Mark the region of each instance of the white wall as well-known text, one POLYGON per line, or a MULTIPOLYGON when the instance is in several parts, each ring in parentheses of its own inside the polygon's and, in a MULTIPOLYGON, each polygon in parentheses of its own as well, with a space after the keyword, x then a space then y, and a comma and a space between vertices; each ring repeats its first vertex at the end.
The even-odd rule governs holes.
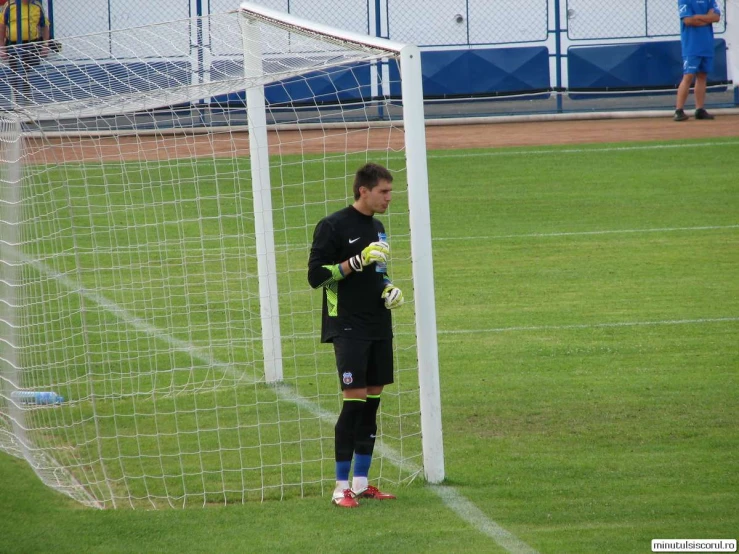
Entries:
MULTIPOLYGON (((447 0, 381 0, 382 35, 398 41, 430 46, 481 45, 546 41, 553 19, 553 2, 548 0, 447 0)), ((621 0, 617 2, 598 0, 561 0, 562 21, 570 40, 587 40, 675 36, 679 33, 676 0, 621 0)), ((43 0, 51 5, 54 17, 55 37, 61 38, 192 17, 197 13, 197 0, 43 0)), ((375 33, 375 0, 289 0, 290 11, 296 15, 340 28, 362 33, 375 33)), ((241 0, 201 0, 202 9, 217 13, 237 9, 241 0)), ((283 11, 288 9, 288 0, 252 0, 258 4, 283 11)), ((723 22, 715 26, 717 34, 722 34, 727 28, 723 22)))
MULTIPOLYGON (((510 0, 381 0, 380 5, 382 18, 381 34, 399 41, 406 41, 428 46, 505 43, 546 40, 548 26, 547 13, 549 0, 518 0, 513 7, 510 0), (463 16, 458 22, 457 15, 463 16)), ((197 0, 46 0, 52 6, 56 39, 192 17, 197 13, 197 0)), ((361 33, 375 33, 375 0, 290 0, 289 4, 291 13, 332 26, 361 33)), ((238 9, 239 0, 202 0, 202 6, 215 14, 238 9)), ((256 3, 283 11, 287 10, 288 0, 252 0, 256 3)))

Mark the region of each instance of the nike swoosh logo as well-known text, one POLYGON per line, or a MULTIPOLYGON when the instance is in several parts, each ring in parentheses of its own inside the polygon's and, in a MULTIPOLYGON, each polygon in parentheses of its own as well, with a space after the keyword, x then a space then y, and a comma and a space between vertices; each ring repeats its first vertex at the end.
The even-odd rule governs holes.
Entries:
POLYGON ((352 244, 360 239, 360 237, 353 239, 349 239, 349 244, 352 244))

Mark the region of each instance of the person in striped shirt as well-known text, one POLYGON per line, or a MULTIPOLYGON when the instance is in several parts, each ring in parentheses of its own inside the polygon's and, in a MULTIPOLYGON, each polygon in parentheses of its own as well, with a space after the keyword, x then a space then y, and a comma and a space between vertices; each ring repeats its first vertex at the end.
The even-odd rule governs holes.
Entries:
POLYGON ((42 58, 48 55, 50 43, 50 26, 42 5, 39 0, 23 0, 19 3, 15 0, 10 0, 1 8, 0 21, 0 59, 7 61, 12 73, 11 85, 16 94, 16 105, 23 105, 31 102, 31 87, 30 78, 33 73, 33 68, 40 63, 42 58))

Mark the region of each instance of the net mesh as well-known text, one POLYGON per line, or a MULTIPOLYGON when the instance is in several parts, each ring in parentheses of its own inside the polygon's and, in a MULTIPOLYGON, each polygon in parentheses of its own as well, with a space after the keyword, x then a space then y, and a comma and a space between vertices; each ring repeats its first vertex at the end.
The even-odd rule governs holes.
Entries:
POLYGON ((397 485, 409 482, 420 472, 421 440, 401 101, 391 103, 386 95, 400 87, 393 53, 261 22, 257 33, 245 32, 243 16, 237 12, 68 40, 53 61, 19 69, 16 76, 27 83, 0 98, 7 110, 0 114, 2 177, 0 340, 0 449, 25 458, 46 483, 87 504, 102 507, 175 507, 319 495, 334 488, 333 428, 340 403, 332 348, 319 343, 321 296, 307 285, 307 260, 314 225, 322 217, 351 203, 353 173, 368 160, 386 165, 395 175, 393 204, 383 219, 393 251, 389 272, 408 300, 394 319, 396 382, 383 393, 373 478, 397 485), (270 168, 284 378, 275 384, 265 381, 249 139, 244 127, 243 89, 264 85, 270 126, 270 168), (232 57, 204 73, 201 62, 208 52, 191 52, 189 37, 194 32, 207 32, 213 48, 232 57), (65 400, 51 404, 20 402, 12 396, 18 390, 55 392, 65 400), (244 78, 244 52, 254 52, 247 40, 258 40, 264 60, 259 73, 244 78), (204 98, 217 107, 208 111, 206 128, 199 107, 204 98))

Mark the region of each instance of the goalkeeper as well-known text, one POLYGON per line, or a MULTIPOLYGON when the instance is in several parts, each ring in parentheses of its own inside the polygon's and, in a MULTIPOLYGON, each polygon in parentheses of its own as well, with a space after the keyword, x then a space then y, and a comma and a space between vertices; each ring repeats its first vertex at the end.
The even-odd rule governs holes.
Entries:
POLYGON ((391 200, 393 176, 386 168, 369 162, 358 170, 353 183, 355 203, 322 219, 315 228, 308 266, 308 280, 312 288, 323 288, 322 342, 333 344, 343 398, 343 405, 335 427, 336 488, 331 501, 339 507, 358 507, 358 498, 395 499, 394 495, 382 492, 367 482, 377 430, 377 415, 383 386, 393 383, 393 359, 391 310, 403 304, 403 293, 391 283, 386 271, 389 248, 383 224, 373 215, 385 213, 391 200), (349 482, 352 460, 354 464, 351 487, 349 482))

